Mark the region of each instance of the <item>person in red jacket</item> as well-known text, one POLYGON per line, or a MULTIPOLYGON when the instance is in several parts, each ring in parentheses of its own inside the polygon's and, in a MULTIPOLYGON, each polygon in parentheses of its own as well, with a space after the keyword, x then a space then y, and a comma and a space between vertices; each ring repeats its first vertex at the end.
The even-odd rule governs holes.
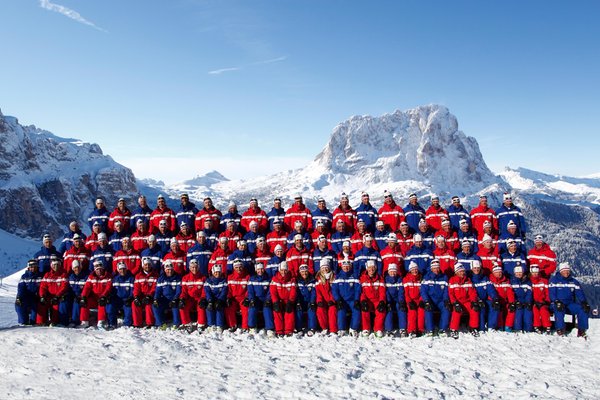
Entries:
POLYGON ((205 219, 211 219, 214 223, 212 225, 217 231, 220 225, 220 221, 222 216, 222 212, 214 207, 211 197, 206 197, 203 201, 204 207, 196 214, 194 223, 196 232, 201 231, 205 226, 205 219))
POLYGON ((237 242, 242 239, 242 234, 239 230, 237 224, 231 220, 227 222, 227 226, 226 230, 219 235, 219 239, 224 238, 228 239, 228 247, 230 252, 234 252, 237 248, 237 242))
POLYGON ((488 221, 492 224, 492 228, 496 231, 498 230, 496 215, 496 212, 492 208, 488 207, 488 201, 487 196, 481 195, 479 199, 479 205, 471 210, 470 214, 471 222, 473 229, 479 233, 483 231, 483 222, 488 221))
POLYGON ((278 336, 281 337, 285 335, 292 336, 295 325, 295 316, 297 293, 296 281, 288 269, 286 263, 281 263, 279 269, 278 273, 273 276, 270 287, 271 298, 273 305, 273 313, 275 329, 278 336))
POLYGON ((356 213, 349 204, 349 199, 346 193, 342 193, 341 196, 340 203, 333 212, 333 216, 332 225, 336 225, 338 220, 342 220, 347 228, 349 233, 353 234, 354 230, 357 220, 356 213))
POLYGON ((186 272, 186 259, 187 253, 186 253, 180 249, 178 240, 176 238, 172 238, 170 246, 170 252, 163 256, 163 264, 169 262, 172 264, 176 274, 183 276, 186 272))
POLYGON ((191 333, 196 327, 200 333, 206 329, 206 308, 208 304, 205 298, 204 289, 204 285, 206 278, 200 274, 199 267, 197 259, 191 258, 189 265, 189 273, 183 276, 181 290, 179 308, 180 316, 183 328, 191 333), (191 311, 196 311, 197 317, 197 326, 192 325, 191 316, 191 311))
POLYGON ((335 301, 332 294, 331 286, 335 279, 335 276, 331 269, 328 259, 321 262, 320 268, 316 275, 316 282, 315 286, 317 310, 316 311, 316 317, 323 334, 329 334, 327 333, 337 334, 337 310, 335 301))
POLYGON ((100 245, 100 241, 99 237, 103 232, 102 230, 103 226, 99 221, 95 221, 92 226, 92 231, 90 235, 86 238, 84 246, 92 254, 100 245))
POLYGON ((118 263, 122 262, 126 264, 127 268, 132 275, 135 276, 139 273, 141 267, 142 261, 140 256, 138 252, 134 250, 131 246, 131 241, 129 237, 124 237, 121 241, 122 249, 116 252, 113 258, 113 271, 116 271, 118 263))
POLYGON ((535 332, 540 333, 545 333, 549 334, 551 329, 551 325, 549 307, 550 303, 549 290, 549 284, 548 279, 541 276, 541 270, 538 265, 532 264, 530 267, 530 278, 532 285, 532 290, 534 306, 532 310, 533 312, 533 324, 535 332))
POLYGON ((281 245, 285 252, 287 249, 287 234, 283 228, 282 222, 279 220, 275 220, 273 223, 273 231, 267 234, 266 240, 271 252, 275 253, 275 248, 277 245, 281 245))
POLYGON ((494 286, 499 296, 500 302, 500 308, 498 314, 498 321, 497 325, 498 329, 511 330, 514 324, 515 315, 514 310, 510 309, 515 302, 515 296, 509 278, 503 273, 503 269, 499 264, 495 264, 492 270, 492 274, 490 277, 490 281, 494 286))
POLYGON ((50 321, 52 325, 59 324, 62 326, 66 326, 68 322, 68 318, 67 301, 66 297, 68 290, 68 275, 61 266, 61 262, 57 258, 51 260, 50 269, 44 276, 40 284, 39 291, 39 303, 38 312, 35 323, 39 325, 48 323, 48 311, 50 311, 50 321))
POLYGON ((152 306, 154 299, 159 272, 151 268, 150 263, 143 263, 142 270, 135 276, 133 296, 134 294, 134 300, 132 306, 133 326, 139 328, 143 326, 145 321, 146 327, 150 328, 150 327, 154 326, 155 322, 152 306))
POLYGON ((252 198, 249 204, 249 208, 242 214, 241 223, 246 232, 250 232, 250 222, 255 221, 258 225, 258 231, 263 234, 266 234, 268 227, 268 218, 264 210, 261 209, 258 205, 258 201, 256 198, 252 198))
POLYGON ((147 243, 150 233, 144 221, 140 219, 136 224, 136 230, 131 236, 131 244, 133 248, 136 252, 141 253, 144 249, 148 248, 148 243, 147 243))
POLYGON ((82 291, 80 303, 80 311, 81 327, 90 327, 89 319, 90 315, 90 309, 97 308, 98 312, 97 322, 100 329, 108 329, 106 309, 106 305, 109 303, 112 286, 112 277, 110 273, 106 271, 102 261, 98 260, 94 263, 94 270, 87 279, 82 291))
POLYGON ((89 250, 84 247, 83 238, 78 234, 73 235, 73 245, 70 249, 65 252, 64 257, 63 265, 66 273, 69 274, 71 271, 71 265, 74 260, 78 260, 81 267, 84 272, 89 272, 89 265, 91 257, 91 254, 89 250))
POLYGON ((130 220, 132 215, 131 212, 126 205, 126 202, 124 198, 119 198, 117 206, 109 216, 108 224, 109 232, 114 232, 114 225, 116 221, 121 221, 123 228, 128 233, 130 229, 130 220))
POLYGON ((404 221, 400 223, 398 232, 396 232, 397 241, 403 256, 406 256, 407 253, 414 244, 413 235, 410 231, 409 225, 404 221))
POLYGON ((233 272, 227 278, 228 291, 227 294, 227 306, 225 310, 225 316, 227 323, 231 332, 235 332, 239 327, 237 323, 237 312, 239 311, 241 315, 241 328, 243 332, 248 332, 248 308, 249 302, 247 298, 248 288, 248 284, 250 276, 246 270, 245 270, 243 262, 239 260, 235 260, 233 263, 233 272))
POLYGON ((287 232, 291 232, 293 229, 296 221, 301 221, 303 226, 308 228, 313 226, 312 217, 310 210, 304 205, 302 195, 296 195, 294 199, 294 203, 286 212, 284 219, 284 228, 287 232))
POLYGON ((162 220, 166 221, 168 230, 172 232, 176 232, 177 226, 177 222, 175 213, 167 206, 166 201, 162 194, 157 197, 157 208, 153 210, 150 216, 150 233, 155 233, 159 231, 159 225, 162 220))
POLYGON ((375 333, 376 337, 381 338, 383 334, 384 323, 387 309, 385 284, 382 277, 378 275, 376 264, 374 260, 368 260, 366 264, 366 272, 360 277, 361 291, 360 301, 362 322, 362 336, 368 336, 371 332, 371 327, 375 333), (374 322, 372 318, 374 315, 374 322))
POLYGON ((192 247, 196 244, 196 241, 194 233, 187 224, 186 222, 182 222, 180 226, 180 231, 175 237, 179 245, 180 250, 186 253, 192 247))
POLYGON ((420 292, 421 282, 421 275, 419 271, 417 263, 411 261, 409 265, 409 271, 402 281, 405 289, 405 298, 408 310, 407 311, 407 331, 412 338, 413 338, 424 332, 425 328, 425 315, 420 292))
POLYGON ((426 211, 426 221, 431 228, 435 231, 441 230, 441 224, 443 219, 449 219, 448 213, 440 204, 439 196, 435 195, 431 199, 431 205, 426 211))
POLYGON ((454 267, 457 261, 454 251, 446 245, 446 239, 442 236, 437 236, 435 240, 435 248, 433 252, 434 257, 440 261, 441 272, 445 274, 450 278, 454 273, 454 267))
POLYGON ((481 245, 486 235, 492 239, 493 245, 496 249, 498 245, 498 243, 499 235, 497 231, 494 231, 492 223, 488 220, 484 220, 486 221, 483 221, 483 231, 478 231, 477 233, 477 237, 478 243, 481 247, 481 245))
POLYGON ((453 231, 451 227, 451 223, 449 219, 443 219, 441 222, 441 229, 435 232, 435 237, 442 236, 444 237, 446 242, 446 246, 450 248, 456 254, 461 251, 461 247, 457 233, 453 231))
POLYGON ((479 336, 478 328, 480 307, 477 301, 478 299, 476 290, 471 281, 466 275, 466 271, 463 265, 459 263, 454 268, 455 275, 450 278, 448 292, 450 301, 452 305, 452 311, 450 324, 451 336, 456 339, 458 336, 458 330, 460 326, 460 322, 462 315, 466 312, 469 317, 469 328, 473 336, 479 336))
POLYGON ((378 211, 379 220, 384 222, 386 228, 391 232, 396 232, 399 227, 401 222, 405 221, 405 216, 403 208, 396 204, 391 193, 386 190, 384 193, 384 204, 378 211))
POLYGON ((400 276, 403 277, 405 273, 403 266, 404 264, 404 257, 400 248, 397 242, 398 242, 396 234, 390 233, 387 240, 387 246, 380 252, 382 260, 383 266, 383 273, 384 277, 387 272, 389 265, 395 264, 400 267, 397 271, 400 276))
POLYGON ((488 276, 491 275, 494 264, 498 264, 501 265, 501 260, 498 251, 497 246, 494 245, 492 237, 486 234, 485 234, 482 239, 477 255, 481 258, 484 274, 488 276))
POLYGON ((229 240, 225 237, 219 238, 219 243, 217 249, 212 253, 209 261, 208 270, 209 276, 213 275, 212 274, 212 269, 214 265, 221 265, 221 270, 225 274, 227 270, 227 264, 229 255, 232 253, 229 248, 228 244, 229 240))
POLYGON ((543 236, 538 234, 534 239, 534 246, 528 253, 527 259, 531 265, 535 264, 539 266, 540 272, 540 276, 547 279, 556 271, 556 255, 549 245, 543 241, 543 236))
POLYGON ((286 257, 286 261, 289 271, 295 279, 298 275, 300 265, 304 264, 308 265, 310 275, 314 273, 314 264, 313 260, 312 251, 305 246, 304 244, 302 235, 298 234, 294 236, 294 246, 287 251, 286 257))

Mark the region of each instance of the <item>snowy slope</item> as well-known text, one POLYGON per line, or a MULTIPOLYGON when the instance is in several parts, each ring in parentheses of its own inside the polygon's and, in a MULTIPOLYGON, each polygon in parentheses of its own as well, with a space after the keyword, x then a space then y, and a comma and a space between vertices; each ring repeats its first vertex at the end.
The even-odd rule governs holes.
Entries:
POLYGON ((11 275, 16 271, 21 270, 27 262, 40 248, 41 244, 30 240, 21 238, 0 229, 0 278, 11 275))

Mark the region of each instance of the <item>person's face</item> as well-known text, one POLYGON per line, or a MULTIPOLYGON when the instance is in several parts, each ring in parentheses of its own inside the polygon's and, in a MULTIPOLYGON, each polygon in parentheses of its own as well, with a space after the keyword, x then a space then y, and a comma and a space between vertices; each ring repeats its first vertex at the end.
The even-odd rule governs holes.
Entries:
POLYGON ((351 267, 349 263, 342 263, 342 267, 341 267, 344 272, 348 272, 350 271, 350 267, 351 267))
POLYGON ((274 208, 276 209, 280 209, 281 207, 281 202, 279 201, 274 201, 274 208))
POLYGON ((185 226, 181 227, 181 233, 184 235, 188 235, 189 233, 189 229, 187 225, 183 225, 185 226))
POLYGON ((342 198, 340 202, 341 208, 343 208, 343 209, 347 208, 349 204, 349 200, 346 198, 342 198))
POLYGON ((423 243, 423 241, 421 240, 417 241, 414 241, 415 246, 419 248, 422 247, 423 243))
POLYGON ((184 207, 185 206, 188 204, 189 204, 189 199, 186 197, 181 197, 181 203, 184 207))
POLYGON ((493 274, 496 278, 502 278, 503 276, 503 272, 501 271, 494 271, 493 274))
POLYGON ((536 249, 540 249, 542 247, 543 243, 542 241, 536 241, 535 240, 534 245, 536 249))
POLYGON ((102 201, 97 201, 96 204, 96 208, 99 209, 103 208, 104 204, 104 202, 102 201))
POLYGON ((368 205, 370 200, 369 197, 370 196, 362 196, 361 199, 362 204, 367 205, 368 205))
POLYGON ((427 224, 419 224, 419 226, 418 227, 421 232, 427 232, 428 228, 427 224))
POLYGON ((515 234, 517 229, 516 228, 516 227, 511 225, 511 226, 507 228, 509 229, 507 229, 510 234, 513 235, 515 234))
POLYGON ((119 201, 118 204, 118 208, 122 210, 125 209, 126 204, 125 201, 119 201))
POLYGON ((165 199, 161 199, 163 198, 157 200, 157 206, 162 209, 166 207, 166 203, 165 199))
POLYGON ((281 230, 281 224, 274 224, 273 227, 274 225, 274 229, 276 232, 280 232, 281 230))
POLYGON ((534 271, 536 272, 531 271, 530 274, 532 278, 536 278, 539 277, 540 273, 539 275, 539 271, 534 271))
POLYGON ((127 269, 125 268, 120 268, 119 267, 118 272, 120 276, 125 276, 127 271, 127 269))
POLYGON ((524 274, 522 273, 524 272, 515 272, 514 274, 516 275, 514 276, 520 279, 522 278, 524 274))
POLYGON ((467 224, 464 224, 460 225, 460 227, 461 231, 466 233, 467 231, 468 233, 469 227, 467 224))
POLYGON ((242 264, 239 264, 239 263, 234 266, 234 271, 238 273, 238 274, 242 272, 242 264))
POLYGON ((444 240, 436 240, 436 246, 441 249, 444 249, 446 246, 446 244, 444 240))
POLYGON ((242 251, 246 251, 247 249, 247 244, 239 244, 238 247, 239 250, 242 251))
POLYGON ((83 244, 83 243, 82 239, 77 239, 73 241, 73 243, 76 248, 80 248, 83 244))
POLYGON ((235 223, 230 223, 232 224, 228 224, 227 227, 228 231, 233 232, 235 231, 235 223))
POLYGON ((564 269, 561 272, 560 270, 560 275, 566 278, 568 278, 570 275, 570 270, 564 269))
POLYGON ((72 271, 78 276, 81 271, 81 266, 78 264, 74 265, 72 265, 72 271))
POLYGON ((145 223, 141 223, 137 225, 138 229, 138 230, 140 233, 144 233, 146 230, 146 225, 145 223))
POLYGON ((198 273, 199 269, 199 267, 197 263, 190 263, 189 268, 190 272, 195 275, 196 274, 198 273))
POLYGON ((300 270, 300 275, 303 279, 307 279, 309 275, 309 272, 306 270, 302 270, 301 272, 300 270))
POLYGON ((512 243, 508 245, 509 252, 510 251, 512 253, 516 252, 517 246, 515 242, 510 242, 512 243))
POLYGON ((101 226, 99 225, 93 225, 93 232, 97 234, 101 232, 101 226))
POLYGON ((303 226, 300 224, 295 224, 295 231, 299 233, 301 233, 303 230, 303 226))
POLYGON ((296 240, 295 241, 295 247, 299 249, 302 249, 304 246, 302 239, 298 239, 296 240))
POLYGON ((461 278, 463 278, 465 275, 465 270, 458 270, 460 271, 456 272, 456 275, 460 277, 461 278))
POLYGON ((283 250, 279 249, 275 250, 275 253, 277 257, 281 258, 283 255, 283 250))
POLYGON ((470 253, 470 246, 468 245, 463 245, 462 247, 462 251, 465 255, 466 254, 470 253))
POLYGON ((251 209, 255 209, 258 208, 258 203, 255 201, 251 201, 249 205, 249 206, 251 209))
POLYGON ((438 275, 440 272, 441 270, 438 264, 437 266, 435 266, 431 267, 431 271, 435 274, 438 275))
POLYGON ((508 207, 511 207, 512 205, 512 199, 506 199, 508 200, 504 200, 504 205, 508 207))
POLYGON ((220 245, 221 249, 225 250, 228 246, 228 241, 220 241, 220 245))
POLYGON ((410 270, 410 274, 414 275, 418 275, 418 269, 416 268, 414 268, 410 270))
POLYGON ((439 199, 433 199, 432 201, 432 205, 436 208, 439 207, 439 199))
POLYGON ((397 270, 388 270, 388 275, 392 277, 398 276, 397 275, 397 270))
MULTIPOLYGON (((213 204, 211 199, 206 199, 205 201, 204 199, 203 205, 204 203, 204 208, 208 209, 212 208, 213 204)), ((231 212, 231 207, 230 210, 231 212)))
POLYGON ((323 265, 320 267, 320 271, 321 271, 325 274, 329 273, 330 271, 331 273, 331 267, 330 269, 329 265, 323 265))
POLYGON ((337 225, 336 223, 336 228, 338 232, 344 232, 345 230, 345 224, 343 223, 338 223, 337 225))
POLYGON ((327 248, 327 244, 326 240, 320 240, 319 243, 319 249, 321 250, 325 250, 327 248))
POLYGON ((318 204, 317 205, 320 210, 322 210, 326 209, 326 203, 323 199, 322 201, 318 201, 318 204))
POLYGON ((396 242, 391 240, 387 242, 388 247, 392 249, 394 249, 396 246, 396 242))
POLYGON ((388 205, 393 203, 393 197, 391 195, 388 195, 384 196, 384 203, 388 204, 388 205))
POLYGON ((103 276, 105 272, 105 269, 103 268, 94 268, 94 272, 96 275, 97 276, 103 276))
POLYGON ((130 247, 130 241, 128 240, 123 240, 122 243, 122 247, 124 250, 128 250, 130 247))
POLYGON ((203 235, 197 237, 197 239, 198 243, 202 244, 206 243, 206 236, 201 236, 203 235))
POLYGON ((177 251, 179 248, 178 243, 175 241, 170 244, 170 248, 172 252, 177 252, 177 251))
POLYGON ((488 200, 486 199, 480 199, 480 203, 479 201, 480 206, 487 207, 488 205, 488 200))
POLYGON ((371 239, 366 239, 364 242, 364 246, 368 248, 371 248, 372 246, 373 240, 371 239))
POLYGON ((49 239, 45 239, 43 240, 43 244, 46 248, 50 248, 52 244, 52 241, 49 239))
POLYGON ((155 239, 154 240, 150 239, 148 241, 149 248, 153 248, 157 243, 155 239))
POLYGON ((365 231, 365 224, 363 223, 357 225, 357 228, 360 233, 364 233, 365 231))
POLYGON ((400 230, 403 235, 407 235, 409 233, 409 229, 408 225, 401 225, 400 228, 400 230))
POLYGON ((51 269, 56 272, 59 268, 60 263, 57 261, 53 261, 51 264, 51 269))
POLYGON ((302 205, 302 200, 301 198, 298 198, 294 199, 294 203, 297 207, 298 206, 302 205))
POLYGON ((213 224, 212 219, 206 219, 204 223, 204 228, 208 230, 212 230, 213 224))
POLYGON ((165 233, 167 231, 167 227, 166 224, 160 224, 159 226, 159 230, 161 233, 165 233))
POLYGON ((376 266, 371 264, 369 264, 366 268, 367 272, 370 277, 373 277, 375 275, 376 271, 376 266))
POLYGON ((73 232, 77 232, 79 229, 79 227, 77 223, 71 223, 69 226, 70 230, 73 232))
POLYGON ((142 268, 145 272, 149 272, 151 268, 151 266, 149 262, 144 262, 142 266, 142 268))
POLYGON ((115 224, 114 227, 115 227, 115 231, 120 233, 121 231, 122 233, 123 226, 122 228, 122 224, 115 224))
POLYGON ((491 240, 487 240, 483 242, 484 247, 487 249, 492 249, 493 247, 493 241, 491 240))
POLYGON ((257 231, 257 226, 258 228, 257 224, 253 224, 249 226, 251 227, 250 228, 251 232, 256 233, 257 231))
POLYGON ((138 199, 138 203, 141 208, 145 208, 147 205, 147 201, 145 197, 142 197, 138 199))
POLYGON ((481 273, 481 267, 479 266, 473 266, 471 269, 473 273, 473 274, 478 275, 481 273))
POLYGON ((415 205, 417 204, 418 200, 416 197, 412 197, 411 199, 410 197, 410 201, 409 199, 410 204, 415 205))
POLYGON ((460 207, 460 200, 458 199, 454 199, 453 201, 453 205, 456 207, 460 207))
POLYGON ((383 224, 378 224, 377 226, 376 224, 376 229, 381 232, 383 232, 385 229, 385 225, 383 224))

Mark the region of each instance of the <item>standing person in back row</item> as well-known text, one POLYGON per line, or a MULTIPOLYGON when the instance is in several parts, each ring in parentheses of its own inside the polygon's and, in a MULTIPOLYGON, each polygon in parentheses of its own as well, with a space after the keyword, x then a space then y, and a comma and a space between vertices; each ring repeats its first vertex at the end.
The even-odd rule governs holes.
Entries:
MULTIPOLYGON (((184 222, 193 234, 196 230, 195 225, 195 219, 196 215, 199 211, 196 207, 194 203, 189 200, 189 196, 186 192, 180 195, 180 203, 176 212, 176 224, 180 227, 184 222)), ((201 227, 197 230, 201 230, 202 226, 201 227)))
POLYGON ((384 192, 384 203, 382 207, 378 210, 378 216, 379 220, 384 222, 386 230, 392 232, 396 232, 399 228, 400 224, 405 221, 405 217, 404 210, 398 205, 396 203, 391 193, 386 190, 384 192))
POLYGON ((496 213, 493 209, 488 206, 488 199, 486 195, 480 195, 479 200, 479 205, 475 208, 471 210, 470 214, 472 227, 478 233, 478 237, 482 237, 484 232, 484 224, 486 221, 490 223, 492 231, 497 231, 498 227, 498 223, 496 217, 496 213))
POLYGON ((153 210, 150 216, 150 233, 157 233, 159 230, 159 225, 161 221, 165 221, 167 225, 168 230, 175 233, 177 229, 177 223, 175 214, 167 205, 165 197, 160 193, 157 198, 157 208, 153 210))
POLYGON ((110 216, 110 213, 106 207, 103 198, 97 198, 95 204, 96 208, 91 212, 88 218, 88 224, 91 231, 94 224, 97 220, 101 225, 101 231, 108 232, 108 224, 110 216))
POLYGON ((426 218, 426 211, 421 206, 418 202, 417 194, 413 193, 409 197, 409 202, 404 209, 404 213, 406 221, 413 232, 419 232, 419 222, 422 218, 426 218))
POLYGON ((527 232, 527 224, 520 208, 513 204, 512 199, 512 195, 509 193, 504 193, 503 198, 503 205, 496 210, 496 214, 499 231, 501 236, 507 233, 508 225, 511 220, 517 225, 517 232, 524 240, 527 232))

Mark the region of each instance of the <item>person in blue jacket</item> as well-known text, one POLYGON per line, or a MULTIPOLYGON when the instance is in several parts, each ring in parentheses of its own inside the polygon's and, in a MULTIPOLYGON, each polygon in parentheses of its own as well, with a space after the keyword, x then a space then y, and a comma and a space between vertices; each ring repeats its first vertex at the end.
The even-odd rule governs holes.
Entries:
POLYGON ((418 202, 417 194, 413 193, 409 195, 409 202, 403 209, 406 221, 413 232, 418 232, 419 228, 418 224, 420 220, 426 218, 426 211, 418 202))
POLYGON ((206 239, 206 243, 210 249, 214 251, 217 248, 218 244, 219 232, 216 230, 220 227, 218 226, 215 227, 212 218, 206 218, 204 221, 204 227, 202 231, 205 235, 206 239))
POLYGON ((366 269, 366 265, 369 260, 374 261, 376 265, 379 276, 383 276, 383 264, 381 256, 379 252, 374 248, 373 244, 375 243, 372 235, 367 233, 363 237, 363 246, 360 250, 356 252, 353 266, 356 278, 359 278, 366 269))
POLYGON ((17 288, 17 294, 15 302, 15 310, 17 314, 19 325, 30 325, 35 323, 38 311, 39 293, 39 289, 43 276, 39 271, 38 266, 38 261, 34 259, 28 261, 27 269, 20 279, 17 288))
POLYGON ((50 270, 50 265, 51 259, 56 258, 62 258, 63 255, 59 253, 55 247, 52 242, 51 236, 48 234, 44 234, 42 241, 43 245, 39 251, 35 253, 33 258, 37 260, 39 273, 43 276, 47 272, 50 270))
POLYGON ((236 226, 241 233, 244 234, 246 233, 245 230, 241 224, 242 215, 238 211, 237 206, 235 202, 230 202, 228 206, 228 212, 223 215, 220 221, 220 226, 219 228, 221 232, 225 232, 227 229, 227 225, 229 221, 235 222, 236 226))
POLYGON ((133 295, 134 277, 128 270, 126 264, 120 261, 117 265, 117 274, 113 277, 112 284, 112 292, 110 297, 110 301, 106 309, 108 317, 109 326, 113 329, 117 327, 117 316, 120 310, 123 312, 123 326, 132 326, 132 309, 131 305, 134 297, 133 295))
POLYGON ((470 215, 468 211, 463 207, 458 196, 452 196, 452 203, 447 209, 452 229, 456 231, 460 231, 460 224, 461 220, 465 220, 469 226, 471 225, 470 220, 470 215))
POLYGON ((498 314, 502 308, 502 304, 495 288, 487 276, 483 273, 481 261, 474 261, 471 266, 471 281, 476 290, 478 299, 477 305, 472 304, 473 309, 479 308, 479 330, 484 331, 488 329, 497 329, 498 319, 498 314))
POLYGON ((471 228, 470 224, 467 219, 462 219, 459 223, 459 228, 457 231, 457 235, 460 242, 463 242, 465 239, 471 243, 471 249, 472 253, 477 254, 479 250, 478 243, 478 239, 476 235, 471 228))
POLYGON ((265 270, 265 266, 261 263, 256 263, 255 268, 256 274, 249 279, 247 295, 248 305, 248 325, 251 333, 257 333, 259 325, 259 315, 263 314, 264 328, 269 337, 275 336, 273 315, 272 308, 272 304, 269 287, 270 283, 270 279, 265 270))
POLYGON ((224 313, 226 305, 228 287, 226 277, 222 272, 220 264, 215 264, 212 268, 211 273, 213 274, 206 280, 204 288, 207 303, 206 313, 208 329, 221 333, 225 326, 225 315, 224 313))
MULTIPOLYGON (((368 232, 374 233, 376 229, 376 223, 378 219, 378 214, 377 210, 371 205, 370 200, 369 194, 364 191, 361 195, 361 204, 355 209, 356 215, 357 220, 362 219, 365 223, 365 227, 368 232)), ((314 213, 313 218, 314 220, 314 213)))
POLYGON ((418 230, 415 234, 419 234, 422 238, 423 246, 433 252, 435 248, 435 233, 429 226, 426 220, 423 217, 418 223, 418 230))
POLYGON ((528 273, 527 262, 527 255, 521 251, 518 247, 517 243, 513 240, 509 240, 507 243, 507 251, 500 254, 501 263, 505 272, 509 278, 514 276, 514 268, 517 266, 522 266, 526 275, 528 273))
POLYGON ((253 257, 248 248, 247 244, 245 240, 238 240, 237 245, 237 249, 233 253, 228 256, 227 267, 227 275, 232 274, 234 270, 233 267, 233 263, 238 260, 243 263, 244 270, 248 272, 250 275, 254 275, 254 264, 253 257))
POLYGON ((503 205, 496 210, 496 215, 500 236, 507 231, 508 223, 512 220, 517 226, 518 234, 524 239, 527 232, 527 224, 520 208, 513 204, 511 193, 504 193, 503 198, 503 205))
POLYGON ((528 277, 525 276, 523 266, 515 266, 513 271, 514 275, 510 280, 511 285, 515 296, 515 313, 513 329, 514 331, 533 332, 533 313, 532 315, 533 299, 532 284, 528 277))
POLYGON ((317 245, 313 253, 313 268, 316 275, 321 267, 321 265, 327 264, 332 270, 335 273, 337 269, 337 256, 328 246, 326 237, 324 235, 320 235, 317 241, 317 245))
POLYGON ((361 318, 360 302, 361 286, 358 278, 356 278, 352 269, 352 262, 349 260, 342 260, 341 270, 336 275, 335 279, 332 285, 332 294, 336 303, 338 328, 338 335, 343 335, 347 333, 353 336, 358 336, 358 332, 360 328, 361 318), (350 329, 348 331, 348 324, 350 329), (350 320, 348 317, 350 314, 350 320))
POLYGON ((315 278, 309 273, 308 265, 303 264, 299 266, 299 275, 296 279, 297 283, 296 318, 295 317, 296 331, 299 332, 303 332, 308 336, 313 336, 317 327, 316 309, 317 309, 316 301, 315 278))
POLYGON ((465 239, 461 243, 461 251, 457 255, 457 262, 462 264, 467 272, 468 274, 471 270, 473 265, 477 263, 481 264, 482 260, 473 250, 472 245, 470 241, 465 239))
POLYGON ((316 229, 317 222, 319 221, 323 222, 326 232, 331 232, 332 228, 333 214, 328 210, 325 199, 320 196, 317 200, 317 207, 312 212, 312 219, 313 227, 308 227, 311 228, 316 229))
POLYGON ((258 224, 256 220, 252 220, 249 224, 249 231, 242 238, 247 244, 248 251, 252 254, 255 254, 257 246, 256 241, 260 238, 264 239, 264 235, 258 232, 258 224))
POLYGON ((115 252, 109 244, 108 238, 106 233, 102 232, 98 234, 99 246, 93 252, 89 263, 93 265, 94 261, 99 260, 102 262, 106 270, 112 273, 112 267, 114 254, 115 252))
POLYGON ((415 234, 413 237, 414 244, 408 251, 404 260, 404 270, 407 271, 409 270, 409 266, 411 262, 415 262, 418 267, 419 273, 423 276, 429 271, 431 262, 434 258, 431 250, 425 247, 422 238, 421 234, 415 234))
POLYGON ((131 232, 125 232, 128 233, 134 233, 137 226, 138 219, 144 222, 146 226, 150 226, 150 217, 153 210, 148 206, 146 197, 144 195, 140 195, 138 199, 138 206, 134 211, 133 209, 130 221, 131 232))
POLYGON ((69 327, 74 327, 80 325, 81 322, 80 317, 82 293, 84 286, 89 276, 89 272, 84 270, 78 260, 74 260, 71 266, 72 270, 68 277, 69 283, 69 293, 67 297, 67 307, 69 311, 70 319, 69 327))
POLYGON ((108 232, 108 223, 110 215, 109 211, 106 207, 103 199, 97 198, 95 202, 96 207, 90 214, 88 218, 88 224, 91 231, 95 222, 99 222, 101 227, 101 232, 108 232))
POLYGON ((166 327, 164 316, 166 310, 171 310, 173 326, 178 327, 181 325, 179 310, 179 299, 181 292, 181 277, 175 273, 173 265, 169 260, 164 263, 164 273, 158 278, 152 307, 155 318, 155 326, 160 327, 166 327))
POLYGON ((398 333, 400 337, 407 337, 407 307, 405 299, 402 277, 398 273, 398 267, 394 262, 388 266, 388 270, 384 279, 386 290, 387 313, 384 323, 384 328, 388 336, 394 335, 393 334, 395 327, 398 327, 398 333))
POLYGON ((527 254, 525 240, 523 239, 518 231, 517 225, 512 219, 508 223, 506 228, 502 234, 500 234, 498 241, 498 249, 499 253, 507 252, 507 245, 509 241, 513 241, 517 243, 517 246, 522 254, 527 254))
POLYGON ((274 275, 278 273, 281 263, 286 263, 286 257, 284 251, 283 245, 278 244, 275 248, 273 257, 268 261, 266 268, 266 273, 270 280, 274 275))
POLYGON ((271 210, 267 214, 268 221, 269 227, 268 231, 270 232, 274 230, 273 225, 275 221, 279 221, 283 223, 285 216, 286 211, 282 206, 281 198, 274 198, 274 204, 271 210))
POLYGON ((424 277, 421 283, 420 292, 422 299, 425 312, 425 328, 427 336, 432 336, 439 332, 448 333, 450 317, 450 301, 448 293, 448 279, 447 275, 441 273, 439 260, 433 259, 430 265, 430 270, 424 277), (440 316, 437 331, 435 326, 434 313, 435 311, 439 312, 440 316))
POLYGON ((339 255, 343 250, 343 242, 351 240, 351 236, 346 227, 344 220, 339 219, 336 224, 336 230, 331 236, 331 247, 334 252, 339 255))
POLYGON ((567 312, 577 317, 578 332, 577 336, 587 338, 586 332, 589 327, 588 317, 590 308, 580 283, 572 276, 570 265, 566 262, 559 264, 558 273, 553 276, 549 283, 549 293, 552 310, 553 308, 555 319, 555 327, 557 334, 561 336, 565 335, 565 326, 564 317, 567 312))
POLYGON ((380 251, 386 248, 390 232, 383 221, 376 221, 375 226, 376 226, 375 231, 373 235, 376 242, 377 246, 380 251))
POLYGON ((73 236, 78 233, 83 239, 85 243, 86 237, 82 232, 77 221, 72 221, 69 225, 69 231, 64 235, 62 240, 58 248, 58 252, 62 255, 73 246, 73 236))
POLYGON ((140 255, 141 259, 148 258, 153 269, 157 271, 161 271, 162 260, 165 254, 160 246, 159 246, 155 235, 150 234, 147 239, 148 247, 141 251, 140 255))
MULTIPOLYGON (((121 221, 117 220, 114 224, 114 231, 109 238, 109 244, 113 251, 115 253, 122 250, 122 240, 125 238, 129 238, 130 234, 123 229, 123 225, 121 221)), ((85 236, 83 236, 83 237, 85 241, 85 236)))
POLYGON ((195 223, 195 216, 199 211, 194 203, 189 200, 189 196, 186 192, 180 195, 181 202, 175 212, 178 228, 184 221, 190 229, 194 231, 195 223))
POLYGON ((186 263, 189 270, 189 265, 192 259, 196 260, 198 265, 200 274, 207 278, 208 274, 208 266, 211 256, 213 252, 214 248, 209 245, 207 241, 206 235, 203 230, 196 233, 196 244, 189 249, 186 256, 186 263))

